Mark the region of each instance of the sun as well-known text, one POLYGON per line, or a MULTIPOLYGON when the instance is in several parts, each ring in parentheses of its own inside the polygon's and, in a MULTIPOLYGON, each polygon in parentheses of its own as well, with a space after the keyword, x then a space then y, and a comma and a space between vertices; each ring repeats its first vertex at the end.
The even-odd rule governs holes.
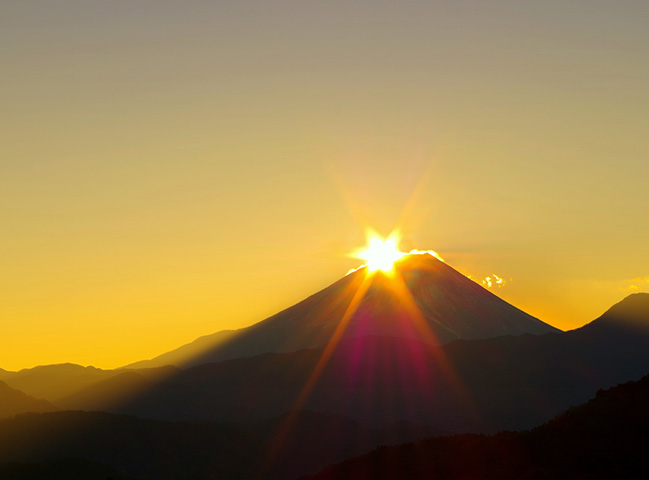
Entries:
POLYGON ((372 234, 368 240, 368 246, 363 250, 356 253, 357 257, 365 260, 369 272, 383 271, 384 272, 392 272, 396 261, 402 258, 406 253, 399 251, 398 246, 398 236, 392 235, 385 240, 376 235, 372 234))

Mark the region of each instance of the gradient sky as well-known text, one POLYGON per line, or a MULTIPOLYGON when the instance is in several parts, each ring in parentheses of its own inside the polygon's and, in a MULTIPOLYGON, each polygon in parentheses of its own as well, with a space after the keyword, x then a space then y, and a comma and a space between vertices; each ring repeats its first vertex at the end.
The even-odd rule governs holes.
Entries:
POLYGON ((66 361, 108 368, 148 358, 215 331, 252 324, 329 285, 361 262, 346 256, 363 245, 367 226, 386 236, 397 225, 403 230, 403 249, 435 249, 456 269, 477 278, 496 273, 509 281, 495 294, 562 330, 581 326, 633 291, 649 291, 649 90, 649 4, 645 1, 231 1, 34 1, 0 2, 0 197, 0 368, 13 369, 66 361))

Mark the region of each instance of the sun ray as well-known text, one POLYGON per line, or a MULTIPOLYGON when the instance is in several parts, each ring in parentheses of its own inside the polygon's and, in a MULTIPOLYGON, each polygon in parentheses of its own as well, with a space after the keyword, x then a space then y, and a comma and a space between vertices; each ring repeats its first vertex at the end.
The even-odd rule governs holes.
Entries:
POLYGON ((282 423, 270 444, 263 464, 266 466, 274 458, 281 447, 284 440, 290 432, 299 414, 299 410, 303 407, 324 370, 342 337, 350 321, 353 317, 364 297, 372 282, 372 276, 365 275, 324 350, 313 371, 307 380, 291 410, 289 412, 286 419, 282 423))
MULTIPOLYGON (((389 280, 388 285, 396 294, 412 322, 412 324, 424 342, 433 345, 438 345, 439 343, 436 336, 428 324, 401 274, 397 271, 389 280)), ((473 409, 473 413, 475 418, 479 418, 479 413, 474 410, 474 405, 469 394, 456 373, 454 368, 448 360, 443 351, 440 347, 435 347, 433 351, 435 360, 446 378, 456 391, 460 393, 466 405, 473 409)))

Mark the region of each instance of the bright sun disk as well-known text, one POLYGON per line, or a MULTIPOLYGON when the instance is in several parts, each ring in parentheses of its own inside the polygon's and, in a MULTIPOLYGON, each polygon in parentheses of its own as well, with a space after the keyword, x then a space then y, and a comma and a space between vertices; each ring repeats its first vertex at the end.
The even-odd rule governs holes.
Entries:
POLYGON ((357 257, 367 261, 368 272, 374 272, 378 270, 385 272, 392 272, 394 263, 406 254, 398 250, 397 242, 398 240, 394 235, 384 240, 377 236, 372 236, 369 240, 367 248, 357 253, 357 257))

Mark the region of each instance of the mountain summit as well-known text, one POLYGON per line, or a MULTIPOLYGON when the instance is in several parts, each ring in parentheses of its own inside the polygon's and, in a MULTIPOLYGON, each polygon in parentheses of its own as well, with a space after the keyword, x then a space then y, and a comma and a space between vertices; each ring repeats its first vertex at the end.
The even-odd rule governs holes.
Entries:
POLYGON ((415 339, 425 343, 441 345, 459 339, 482 339, 506 335, 541 334, 557 330, 511 305, 430 254, 414 254, 405 256, 395 264, 394 272, 369 274, 366 268, 362 268, 344 277, 328 287, 287 309, 252 326, 234 331, 225 331, 200 338, 189 344, 150 360, 133 364, 128 367, 152 367, 166 365, 194 365, 273 352, 291 352, 307 348, 317 348, 327 344, 335 333, 344 339, 367 336, 382 336, 415 339))

